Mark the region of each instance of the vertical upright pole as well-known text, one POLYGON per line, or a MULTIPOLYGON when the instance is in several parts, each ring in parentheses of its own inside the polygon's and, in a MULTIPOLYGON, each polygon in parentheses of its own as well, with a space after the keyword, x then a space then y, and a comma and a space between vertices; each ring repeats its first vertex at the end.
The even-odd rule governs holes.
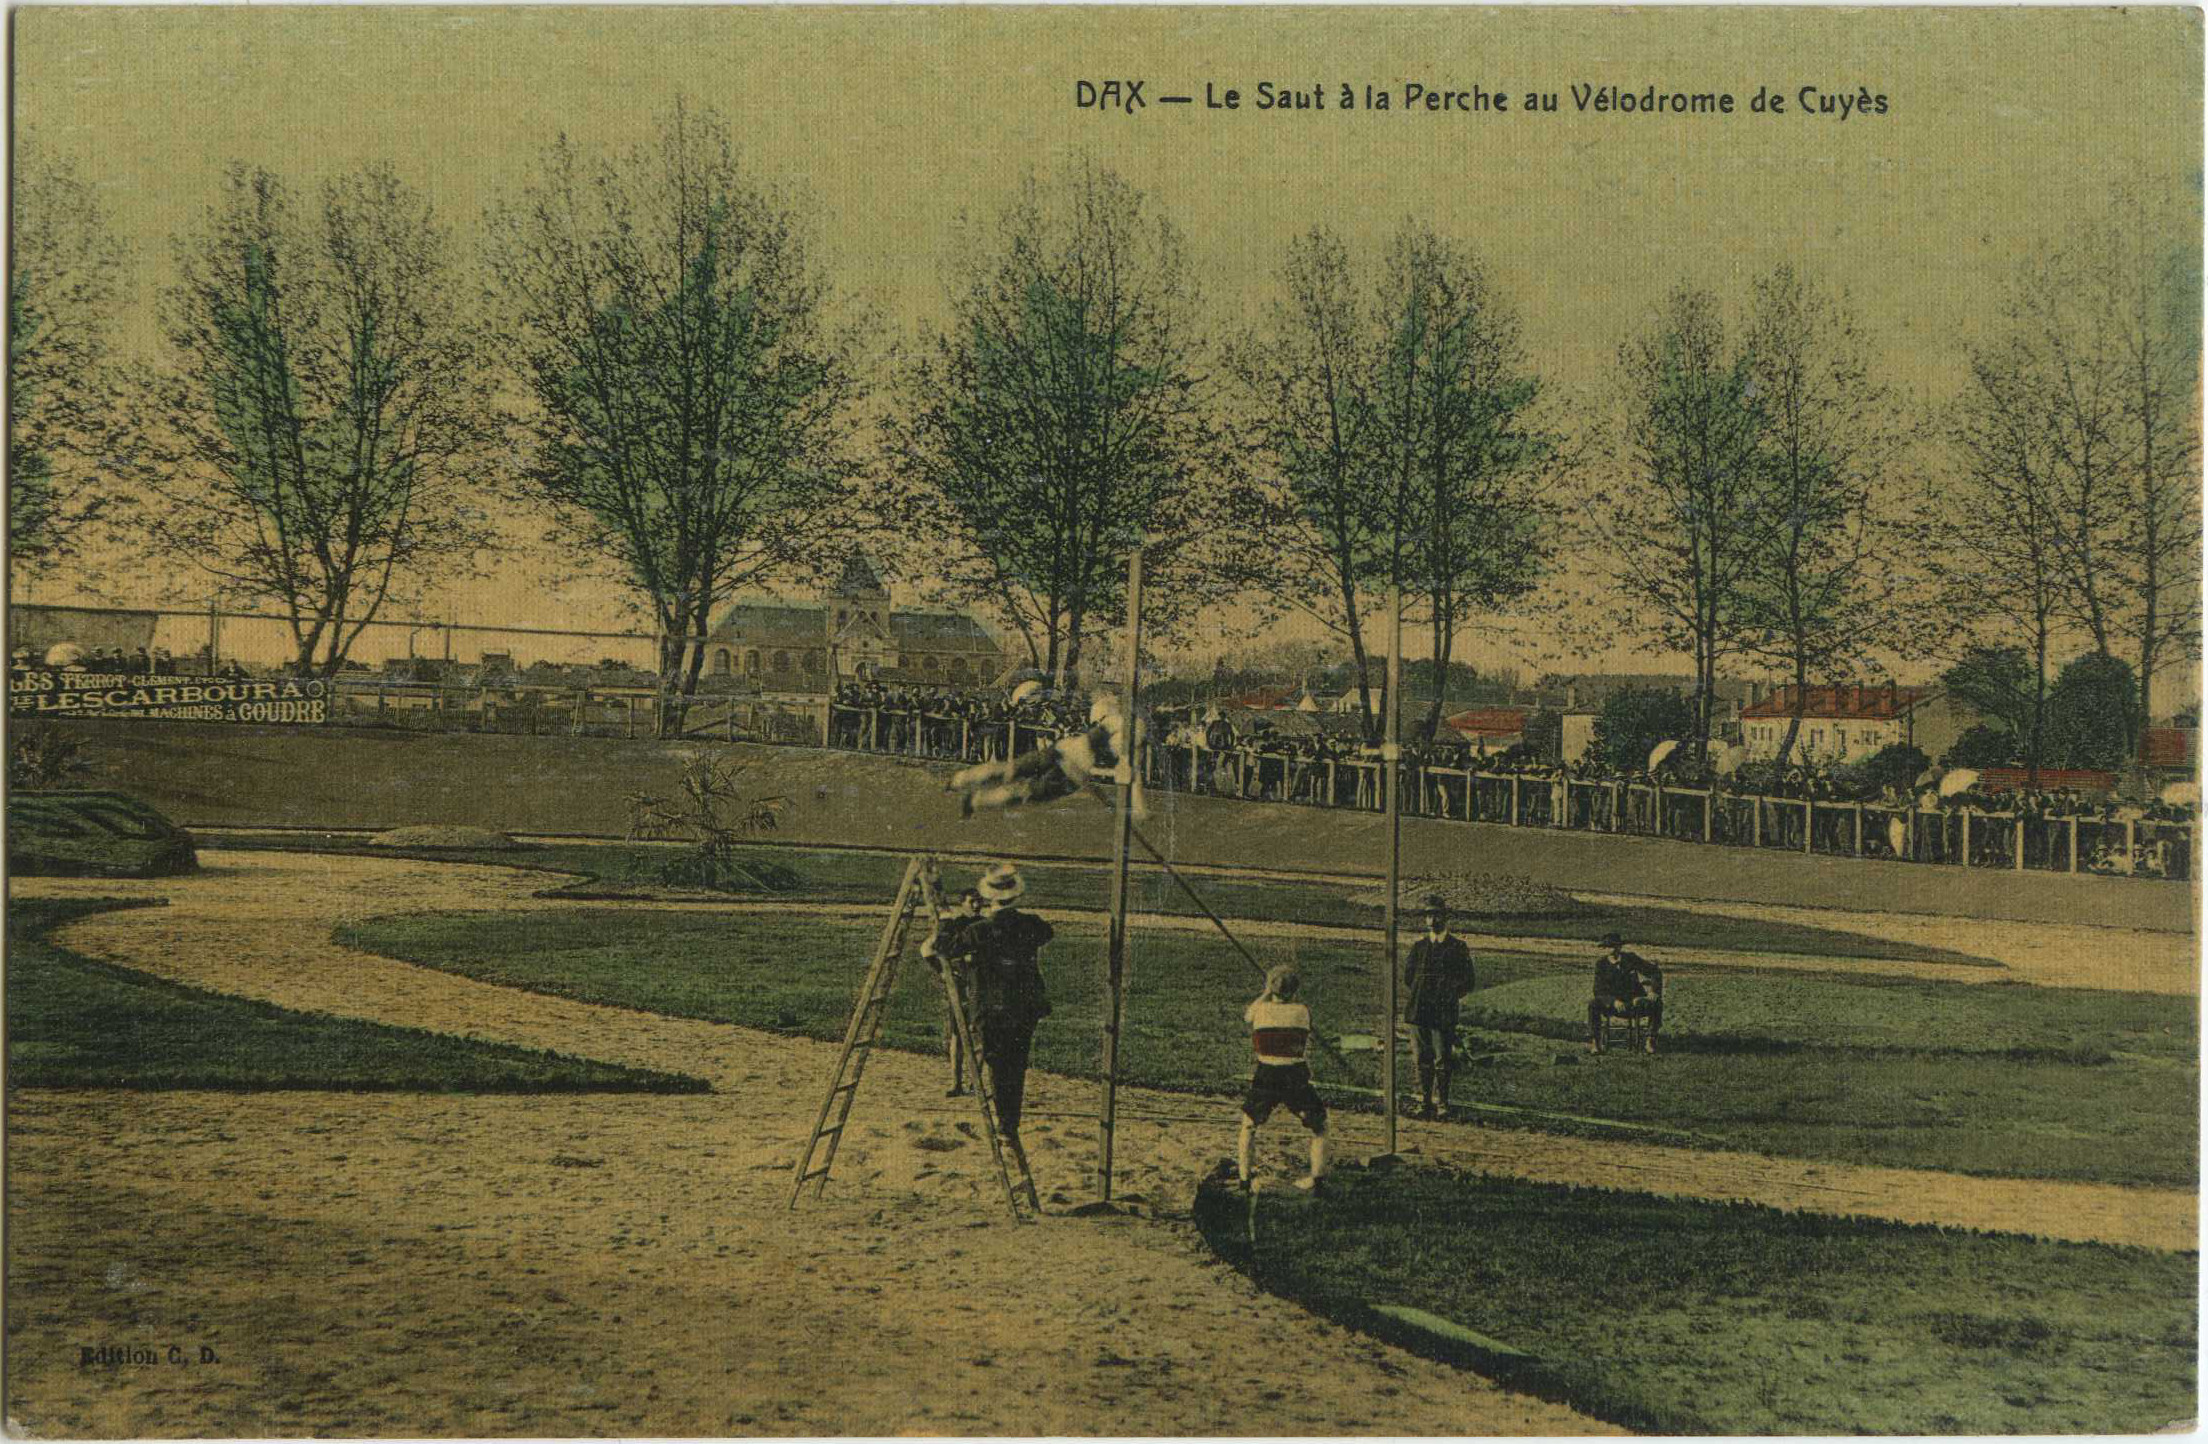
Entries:
POLYGON ((218 599, 211 595, 208 612, 208 630, 206 674, 210 677, 215 675, 217 668, 217 656, 219 645, 219 614, 217 609, 218 599))
POLYGON ((1137 701, 1141 631, 1142 547, 1138 543, 1129 561, 1127 642, 1122 703, 1125 726, 1116 797, 1117 809, 1107 964, 1107 992, 1103 1040, 1103 1090, 1100 1121, 1099 1199, 1109 1201, 1112 1195, 1118 1049, 1124 1022, 1124 988, 1127 954, 1126 906, 1128 889, 1135 759, 1140 755, 1139 712, 1137 701))
POLYGON ((1391 1155, 1397 1152, 1397 1085, 1399 949, 1400 829, 1396 762, 1400 754, 1400 707, 1402 624, 1400 583, 1391 583, 1389 594, 1390 642, 1386 692, 1387 712, 1382 762, 1387 774, 1385 802, 1388 828, 1387 878, 1385 920, 1386 947, 1384 1000, 1386 1008, 1379 1035, 1383 1042, 1383 1092, 1385 1112, 1384 1152, 1391 1155))

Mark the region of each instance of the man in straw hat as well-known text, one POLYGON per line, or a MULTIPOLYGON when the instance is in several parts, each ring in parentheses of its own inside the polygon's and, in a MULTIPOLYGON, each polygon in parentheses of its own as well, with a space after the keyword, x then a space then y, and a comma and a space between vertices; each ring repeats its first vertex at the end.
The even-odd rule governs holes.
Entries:
POLYGON ((1017 1148, 1027 1070, 1035 1029, 1051 1010, 1036 955, 1054 938, 1054 929, 1040 918, 1010 906, 1024 894, 1024 882, 1012 864, 1000 864, 986 872, 976 886, 983 906, 981 916, 959 933, 945 954, 969 965, 981 1029, 980 1045, 999 1124, 1006 1139, 1017 1148))
POLYGON ((1459 1002, 1476 985, 1473 962, 1468 946, 1449 932, 1450 911, 1446 899, 1436 892, 1426 899, 1427 936, 1412 944, 1404 973, 1406 1017, 1413 1027, 1414 1050, 1423 1101, 1418 1116, 1423 1119, 1447 1118, 1459 1002), (1437 1084, 1440 1100, 1438 1115, 1436 1105, 1437 1084))

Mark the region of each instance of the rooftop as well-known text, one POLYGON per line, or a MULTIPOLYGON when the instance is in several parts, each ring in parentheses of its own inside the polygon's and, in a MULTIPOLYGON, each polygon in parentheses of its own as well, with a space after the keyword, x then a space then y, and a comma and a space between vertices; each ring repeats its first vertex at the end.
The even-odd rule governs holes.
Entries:
MULTIPOLYGON (((1885 685, 1850 685, 1809 686, 1800 714, 1807 718, 1847 720, 1892 720, 1905 715, 1921 703, 1939 695, 1937 687, 1885 685)), ((1792 718, 1796 713, 1795 687, 1788 685, 1761 701, 1741 709, 1743 721, 1792 718)))

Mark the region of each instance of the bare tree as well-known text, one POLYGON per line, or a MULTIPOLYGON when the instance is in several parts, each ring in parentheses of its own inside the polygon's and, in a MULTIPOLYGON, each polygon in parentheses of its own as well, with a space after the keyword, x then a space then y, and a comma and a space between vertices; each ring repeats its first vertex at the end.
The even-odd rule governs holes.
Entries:
POLYGON ((490 537, 474 497, 495 440, 490 394, 469 326, 451 305, 455 280, 448 234, 426 203, 381 165, 331 179, 305 214, 278 176, 236 165, 199 231, 177 243, 180 280, 164 299, 170 365, 142 383, 159 429, 145 444, 136 473, 161 504, 144 509, 151 545, 209 575, 226 595, 279 606, 290 625, 298 669, 333 676, 385 603, 409 583, 469 566, 490 537))
POLYGON ((2154 677, 2166 657, 2199 655, 2201 495, 2197 384, 2199 279, 2198 220, 2179 207, 2147 202, 2136 188, 2117 186, 2106 209, 2033 255, 2012 280, 1979 358, 2004 368, 1998 382, 2035 435, 2059 578, 2061 622, 2082 632, 2092 651, 2112 655, 2129 644, 2140 691, 2137 714, 2144 717, 2154 677))
POLYGON ((2087 250, 2100 256, 2114 325, 2125 449, 2123 502, 2116 544, 2129 572, 2129 594, 2118 610, 2118 629, 2135 648, 2139 718, 2148 718, 2153 680, 2165 657, 2199 657, 2201 649, 2202 493, 2199 381, 2201 278, 2198 217, 2157 208, 2135 190, 2117 191, 2102 237, 2087 250))
POLYGON ((1228 495, 1229 527, 1237 542, 1225 559, 1232 581, 1275 614, 1291 609, 1310 617, 1349 645, 1364 734, 1376 737, 1365 620, 1373 589, 1385 585, 1391 560, 1393 514, 1383 487, 1373 387, 1379 379, 1381 353, 1373 332, 1374 318, 1347 251, 1332 231, 1316 228, 1291 243, 1261 329, 1241 338, 1227 354, 1240 405, 1240 442, 1246 461, 1228 495))
POLYGON ((821 572, 855 543, 862 524, 851 445, 860 400, 863 321, 838 321, 838 299, 813 256, 801 212, 742 169, 723 119, 678 103, 651 141, 622 153, 588 158, 563 134, 545 151, 536 179, 491 211, 486 254, 497 348, 531 406, 519 429, 526 442, 520 488, 551 513, 550 544, 631 588, 659 631, 661 676, 684 698, 695 692, 713 612, 745 586, 821 572))
POLYGON ((1718 665, 1741 648, 1748 582, 1765 523, 1757 497, 1763 436, 1748 357, 1727 331, 1720 301, 1712 292, 1682 286, 1670 294, 1648 328, 1619 349, 1617 416, 1607 441, 1607 463, 1593 479, 1582 515, 1611 589, 1604 620, 1613 635, 1639 638, 1646 647, 1691 654, 1696 680, 1696 730, 1705 744, 1711 727, 1718 665))
POLYGON ((117 379, 111 353, 113 318, 127 248, 113 231, 106 209, 72 164, 27 139, 19 140, 13 176, 14 205, 8 299, 8 539, 11 564, 35 575, 81 555, 88 537, 111 516, 120 498, 107 475, 119 443, 117 379))
MULTIPOLYGON (((1243 340, 1231 354, 1244 415, 1246 467, 1232 493, 1237 542, 1228 559, 1242 588, 1311 616, 1349 642, 1366 736, 1376 737, 1364 616, 1377 593, 1396 582, 1430 630, 1436 677, 1446 674, 1455 642, 1470 618, 1508 605, 1530 592, 1551 553, 1549 519, 1538 493, 1563 456, 1561 442, 1534 418, 1541 386, 1523 357, 1518 320, 1474 257, 1424 226, 1405 225, 1363 278, 1333 235, 1317 229, 1292 245, 1266 329, 1243 340)), ((1430 737, 1444 705, 1439 687, 1422 727, 1430 737)))
POLYGON ((904 375, 905 407, 888 423, 903 512, 913 517, 954 593, 994 608, 1027 639, 1033 661, 1062 678, 1078 674, 1085 639, 1123 619, 1125 563, 1136 545, 1145 549, 1146 625, 1165 633, 1201 594, 1207 569, 1190 564, 1206 533, 1197 523, 1197 476, 1216 445, 1205 411, 1197 301, 1178 231, 1117 174, 1084 158, 1054 180, 1030 175, 1000 215, 967 227, 947 272, 949 324, 925 340, 904 375))
POLYGON ((1974 345, 1970 355, 1970 380, 1952 408, 1947 429, 1956 471, 1928 508, 1939 615, 1954 619, 1967 656, 1977 645, 2021 642, 2028 663, 2022 685, 2011 679, 2008 689, 2029 694, 2016 710, 2026 721, 2019 741, 2035 785, 2045 732, 2050 652, 2064 624, 2066 585, 2054 440, 2044 422, 2038 390, 2029 383, 2028 350, 2015 342, 1974 345))
POLYGON ((1761 437, 1756 500, 1763 523, 1750 530, 1750 561, 1742 588, 1742 650, 1792 673, 1795 706, 1777 756, 1783 766, 1797 741, 1812 680, 1857 676, 1877 649, 1916 646, 1912 620, 1924 616, 1924 580, 1900 514, 1906 481, 1891 474, 1904 457, 1911 430, 1890 388, 1879 379, 1870 352, 1843 300, 1823 291, 1783 265, 1754 283, 1745 343, 1761 437))
POLYGON ((1421 735, 1432 738, 1444 705, 1446 678, 1458 635, 1473 617, 1499 611, 1531 595, 1553 555, 1553 513, 1543 494, 1566 462, 1565 442, 1538 415, 1542 385, 1524 353, 1519 319, 1475 257, 1415 222, 1404 227, 1391 244, 1383 269, 1378 308, 1387 326, 1382 375, 1376 387, 1382 472, 1391 479, 1394 568, 1426 614, 1436 685, 1421 735))

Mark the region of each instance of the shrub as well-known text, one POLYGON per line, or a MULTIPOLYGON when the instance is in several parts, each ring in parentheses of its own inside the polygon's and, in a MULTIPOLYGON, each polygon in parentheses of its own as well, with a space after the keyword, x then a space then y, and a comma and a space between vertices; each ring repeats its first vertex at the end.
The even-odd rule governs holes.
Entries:
POLYGON ((1941 760, 1942 766, 1968 768, 2004 767, 2016 764, 2018 751, 2015 737, 2005 730, 1982 722, 1963 732, 1941 760))
MULTIPOLYGON (((1414 917, 1423 908, 1428 897, 1439 893, 1457 915, 1474 918, 1565 918, 1593 915, 1597 910, 1558 887, 1518 874, 1470 872, 1421 876, 1403 879, 1398 906, 1405 917, 1414 917)), ((1378 907, 1386 906, 1385 888, 1360 893, 1361 900, 1378 907)))
POLYGON ((1635 773, 1646 772, 1651 751, 1661 741, 1686 738, 1694 734, 1694 711, 1687 699, 1669 691, 1630 689, 1612 693, 1604 702, 1593 728, 1593 750, 1612 768, 1635 773))
POLYGON ((1896 743, 1888 745, 1862 762, 1860 773, 1870 792, 1874 795, 1889 784, 1907 791, 1931 764, 1930 757, 1914 746, 1896 743))
POLYGON ((87 756, 82 733, 51 723, 27 722, 16 725, 9 753, 8 783, 11 788, 44 789, 78 785, 95 771, 87 756))

